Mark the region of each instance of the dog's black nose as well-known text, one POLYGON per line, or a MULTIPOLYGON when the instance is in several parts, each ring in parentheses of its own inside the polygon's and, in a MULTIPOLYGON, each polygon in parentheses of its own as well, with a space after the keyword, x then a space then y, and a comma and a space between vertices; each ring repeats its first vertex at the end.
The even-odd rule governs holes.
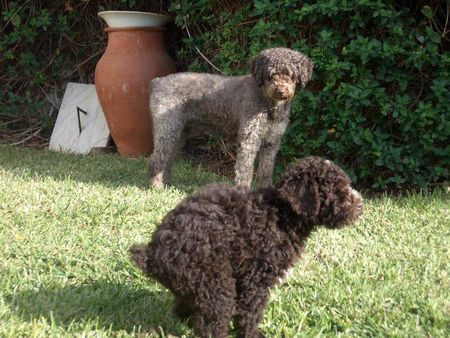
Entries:
POLYGON ((284 88, 277 88, 275 94, 276 92, 276 96, 280 99, 287 99, 291 97, 291 96, 288 89, 284 88))

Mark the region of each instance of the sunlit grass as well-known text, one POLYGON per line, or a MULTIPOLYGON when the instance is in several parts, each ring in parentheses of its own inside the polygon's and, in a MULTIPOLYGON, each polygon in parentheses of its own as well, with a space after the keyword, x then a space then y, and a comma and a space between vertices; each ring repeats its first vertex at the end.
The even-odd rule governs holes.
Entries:
MULTIPOLYGON (((149 188, 145 159, 129 160, 116 155, 80 156, 9 147, 0 147, 0 319, 0 336, 107 336, 166 335, 193 336, 188 327, 171 315, 172 297, 163 287, 148 280, 133 267, 126 256, 129 244, 148 240, 157 222, 186 195, 198 187, 222 179, 182 162, 178 163, 174 172, 174 186, 157 192, 149 188)), ((412 194, 404 198, 382 197, 366 200, 364 215, 355 226, 337 231, 319 230, 312 236, 301 260, 286 283, 273 290, 261 327, 267 337, 327 336, 450 336, 449 255, 450 222, 448 196, 438 192, 427 196, 412 194)))

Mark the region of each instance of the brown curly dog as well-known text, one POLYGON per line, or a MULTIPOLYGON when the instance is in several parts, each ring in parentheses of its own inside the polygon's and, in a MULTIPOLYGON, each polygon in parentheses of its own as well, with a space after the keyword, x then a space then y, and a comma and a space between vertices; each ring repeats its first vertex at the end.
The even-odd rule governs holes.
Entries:
POLYGON ((265 188, 255 191, 243 186, 213 185, 191 195, 165 216, 148 245, 134 245, 129 249, 132 261, 150 277, 157 280, 175 295, 175 313, 182 318, 193 317, 194 333, 202 337, 227 337, 229 321, 233 319, 238 336, 251 337, 263 336, 258 329, 269 294, 269 288, 275 285, 298 258, 308 236, 317 225, 324 225, 329 228, 337 228, 353 222, 362 212, 363 198, 350 185, 350 180, 342 170, 330 161, 314 157, 309 157, 299 161, 284 173, 275 188, 265 188))

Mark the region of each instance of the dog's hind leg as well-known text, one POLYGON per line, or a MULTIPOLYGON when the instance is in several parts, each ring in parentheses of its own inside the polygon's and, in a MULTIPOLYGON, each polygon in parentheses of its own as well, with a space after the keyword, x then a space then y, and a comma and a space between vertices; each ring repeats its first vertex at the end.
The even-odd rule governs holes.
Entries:
POLYGON ((186 140, 183 133, 184 123, 179 118, 179 122, 176 117, 179 116, 179 112, 167 110, 164 114, 158 115, 153 113, 153 127, 154 149, 148 163, 149 172, 152 186, 157 189, 162 188, 164 184, 169 181, 171 168, 178 151, 182 148, 186 140))
MULTIPOLYGON (((196 289, 194 299, 195 308, 194 309, 193 325, 195 334, 201 337, 227 338, 228 334, 228 327, 234 313, 236 297, 235 279, 232 276, 232 269, 228 263, 217 260, 211 263, 213 267, 208 271, 201 273, 197 278, 202 281, 196 289)), ((220 256, 216 258, 220 259, 220 256)))
MULTIPOLYGON (((229 298, 216 302, 212 299, 210 303, 205 303, 200 304, 200 310, 196 310, 194 314, 194 320, 193 325, 195 334, 201 337, 207 337, 224 338, 228 337, 228 327, 232 317, 234 305, 234 299, 229 298)), ((213 296, 217 298, 219 294, 213 296)))
POLYGON ((193 299, 177 295, 175 297, 175 303, 174 312, 180 319, 185 320, 186 320, 192 317, 194 313, 193 303, 193 299))
POLYGON ((269 291, 267 287, 254 287, 248 286, 243 292, 238 295, 236 307, 236 314, 234 318, 234 322, 238 337, 255 338, 264 337, 258 327, 263 317, 264 308, 269 298, 269 291))

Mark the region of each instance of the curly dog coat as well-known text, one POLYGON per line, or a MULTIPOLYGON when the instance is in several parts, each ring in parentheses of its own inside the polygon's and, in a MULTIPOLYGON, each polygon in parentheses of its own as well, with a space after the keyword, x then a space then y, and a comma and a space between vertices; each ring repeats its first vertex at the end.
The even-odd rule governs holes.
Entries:
POLYGON ((178 73, 154 79, 150 83, 150 108, 153 126, 154 150, 148 163, 152 187, 161 188, 169 179, 171 167, 176 154, 190 137, 201 134, 221 135, 229 139, 237 141, 238 148, 235 169, 235 183, 249 186, 252 180, 254 163, 257 155, 259 159, 257 174, 259 185, 264 187, 271 186, 274 161, 283 135, 289 120, 290 104, 297 83, 304 87, 312 75, 313 62, 301 53, 285 48, 272 48, 262 52, 251 61, 251 75, 237 76, 225 76, 201 73, 178 73))
POLYGON ((182 318, 193 317, 194 333, 202 337, 227 337, 229 321, 233 319, 237 333, 245 337, 259 337, 262 333, 258 329, 269 294, 269 288, 274 286, 299 256, 307 238, 317 225, 324 225, 329 228, 337 228, 351 223, 361 214, 363 200, 360 194, 351 188, 349 179, 341 169, 329 161, 314 157, 310 157, 301 160, 284 173, 275 188, 264 188, 254 191, 244 186, 212 185, 188 197, 164 217, 148 245, 135 244, 129 249, 132 261, 150 277, 155 279, 172 291, 175 297, 175 313, 182 318))

